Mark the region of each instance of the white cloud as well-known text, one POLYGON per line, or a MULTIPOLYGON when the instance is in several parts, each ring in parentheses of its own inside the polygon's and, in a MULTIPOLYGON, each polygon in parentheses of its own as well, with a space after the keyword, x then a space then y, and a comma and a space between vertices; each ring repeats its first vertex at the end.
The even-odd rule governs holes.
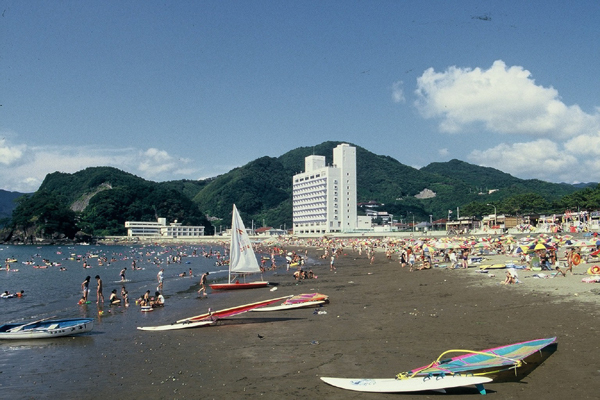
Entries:
POLYGON ((435 72, 432 68, 428 69, 417 79, 416 106, 423 117, 439 119, 439 131, 450 133, 476 132, 482 137, 488 137, 493 141, 497 141, 497 134, 531 137, 532 141, 522 141, 514 143, 502 143, 488 149, 473 150, 468 157, 469 161, 481 165, 493 167, 521 178, 535 178, 553 182, 600 181, 600 162, 595 161, 600 157, 600 109, 591 114, 583 112, 578 105, 567 105, 563 103, 556 89, 537 85, 530 72, 520 66, 508 66, 498 59, 489 69, 449 67, 444 72, 435 72))
POLYGON ((166 151, 162 151, 154 148, 151 148, 139 154, 141 159, 138 165, 138 169, 149 176, 155 176, 159 174, 174 169, 175 164, 171 156, 166 151))
POLYGON ((470 162, 495 168, 521 178, 535 178, 555 182, 572 182, 584 176, 589 178, 589 174, 582 174, 577 171, 578 158, 558 146, 555 142, 545 139, 540 139, 535 141, 509 144, 504 143, 486 150, 473 150, 468 158, 470 162))
POLYGON ((503 61, 497 60, 488 70, 452 67, 443 72, 436 72, 430 67, 417 80, 416 94, 418 98, 415 103, 424 118, 442 118, 439 127, 443 132, 456 133, 474 127, 481 127, 492 132, 507 134, 517 134, 562 139, 597 131, 600 127, 600 115, 584 113, 578 105, 567 106, 560 99, 557 90, 536 85, 530 72, 519 66, 507 67, 503 61))
POLYGON ((596 156, 600 156, 600 131, 594 134, 582 135, 577 136, 569 140, 565 144, 565 148, 569 151, 575 154, 596 156))
POLYGON ((398 103, 405 103, 406 101, 404 94, 403 87, 403 81, 397 81, 392 84, 392 98, 393 102, 398 103))
POLYGON ((443 148, 438 150, 438 154, 442 157, 447 157, 449 154, 449 150, 447 148, 443 148))
POLYGON ((4 137, 0 141, 0 163, 6 165, 10 165, 16 162, 22 157, 26 147, 25 145, 10 145, 4 137))

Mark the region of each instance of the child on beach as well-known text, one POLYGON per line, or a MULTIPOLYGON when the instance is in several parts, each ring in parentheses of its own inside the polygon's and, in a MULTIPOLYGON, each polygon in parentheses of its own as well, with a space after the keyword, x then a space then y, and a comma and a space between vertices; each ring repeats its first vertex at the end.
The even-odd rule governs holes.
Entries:
POLYGON ((504 281, 504 282, 501 283, 506 285, 510 284, 516 284, 518 281, 518 276, 516 272, 512 269, 508 269, 506 273, 506 277, 504 281))
POLYGON ((455 269, 457 266, 458 261, 457 259, 456 252, 455 252, 452 250, 450 250, 449 255, 449 259, 451 263, 450 269, 455 269))
POLYGON ((118 305, 122 302, 121 301, 117 296, 117 290, 115 289, 113 289, 109 298, 109 303, 112 305, 118 305))

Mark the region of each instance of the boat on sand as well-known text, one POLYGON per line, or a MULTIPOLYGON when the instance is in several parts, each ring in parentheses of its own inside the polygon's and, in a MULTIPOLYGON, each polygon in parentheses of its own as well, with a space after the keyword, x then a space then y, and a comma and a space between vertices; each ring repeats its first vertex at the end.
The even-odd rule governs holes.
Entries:
POLYGON ((24 340, 31 339, 36 339, 51 338, 65 336, 71 336, 89 332, 94 328, 94 320, 87 318, 77 318, 75 319, 46 319, 25 323, 11 323, 0 325, 0 339, 20 339, 24 340))

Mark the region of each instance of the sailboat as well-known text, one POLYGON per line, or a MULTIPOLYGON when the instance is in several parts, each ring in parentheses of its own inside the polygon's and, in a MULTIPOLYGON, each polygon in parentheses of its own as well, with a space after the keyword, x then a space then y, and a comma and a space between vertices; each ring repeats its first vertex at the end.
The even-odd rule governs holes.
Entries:
POLYGON ((236 280, 232 283, 232 275, 240 274, 257 273, 262 272, 257 260, 248 235, 242 220, 234 203, 233 207, 229 264, 228 279, 228 283, 218 284, 210 284, 209 286, 214 290, 227 290, 256 288, 267 287, 268 281, 243 282, 236 280))

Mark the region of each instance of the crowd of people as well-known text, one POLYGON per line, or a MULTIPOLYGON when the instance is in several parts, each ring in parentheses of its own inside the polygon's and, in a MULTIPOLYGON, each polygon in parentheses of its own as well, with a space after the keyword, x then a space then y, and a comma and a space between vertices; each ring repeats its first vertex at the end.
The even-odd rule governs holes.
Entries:
MULTIPOLYGON (((255 252, 259 254, 268 254, 260 258, 261 271, 277 269, 276 256, 286 259, 286 270, 293 270, 292 277, 297 281, 317 278, 312 268, 306 268, 309 246, 322 252, 319 258, 328 262, 330 271, 335 273, 338 267, 337 262, 349 253, 359 257, 365 256, 371 266, 376 258, 385 256, 389 261, 397 261, 402 268, 407 268, 410 272, 426 270, 442 265, 448 269, 468 269, 472 257, 490 254, 516 256, 528 268, 538 268, 554 272, 563 276, 573 272, 573 267, 582 257, 577 247, 566 245, 563 259, 559 263, 559 252, 565 241, 555 237, 531 238, 527 245, 537 243, 538 247, 524 249, 523 243, 509 237, 454 238, 450 239, 420 238, 339 238, 322 236, 324 237, 305 239, 280 237, 276 243, 255 243, 255 252), (302 247, 304 254, 299 253, 302 247)), ((159 268, 157 275, 157 289, 153 297, 149 289, 135 301, 140 306, 160 307, 164 305, 163 287, 164 281, 164 269, 156 257, 154 261, 159 268)), ((116 289, 112 290, 109 299, 111 305, 129 305, 129 298, 124 284, 119 295, 116 289)), ((205 271, 198 282, 199 288, 198 293, 199 297, 207 297, 208 280, 210 273, 205 271)), ((87 276, 82 283, 82 297, 80 303, 88 303, 91 276, 87 276)), ((100 304, 104 302, 102 279, 96 275, 96 302, 100 304)), ((209 258, 215 257, 219 262, 226 262, 224 255, 211 249, 197 254, 209 258)), ((514 270, 508 270, 503 284, 512 284, 518 282, 518 276, 514 270)), ((183 255, 169 255, 167 263, 181 263, 183 255)), ((127 268, 123 268, 120 273, 121 282, 127 282, 126 276, 127 268)), ((138 269, 136 262, 132 261, 132 270, 138 269)), ((591 252, 586 257, 593 257, 595 253, 591 252)), ((186 276, 185 271, 177 276, 186 276)), ((194 276, 190 267, 189 275, 194 276)), ((600 245, 596 253, 600 253, 600 245)))

